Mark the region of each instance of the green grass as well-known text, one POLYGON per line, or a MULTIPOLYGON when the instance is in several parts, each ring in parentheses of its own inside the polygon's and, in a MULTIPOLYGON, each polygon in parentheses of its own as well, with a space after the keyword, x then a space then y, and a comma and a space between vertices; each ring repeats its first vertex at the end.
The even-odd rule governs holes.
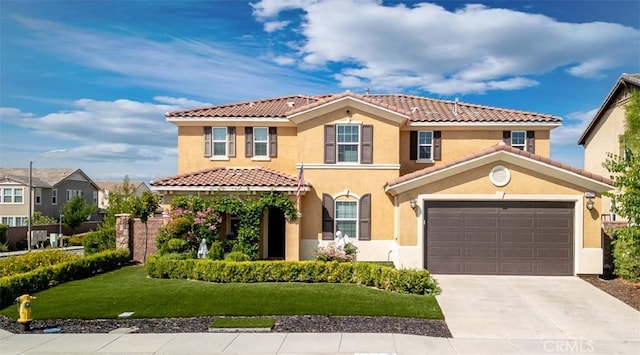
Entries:
POLYGON ((217 318, 210 326, 210 328, 272 328, 275 324, 275 319, 271 318, 264 318, 260 317, 256 318, 245 318, 233 317, 229 318, 223 317, 225 318, 217 318))
MULTIPOLYGON (((236 283, 220 284, 197 281, 166 279, 154 279, 147 277, 143 267, 126 267, 119 270, 82 280, 66 283, 36 294, 37 299, 32 302, 33 319, 58 319, 71 318, 84 319, 115 318, 118 314, 128 311, 135 312, 134 318, 186 317, 212 315, 219 316, 318 315, 392 316, 437 319, 444 319, 434 296, 426 296, 394 293, 352 284, 274 283, 258 283, 250 284, 236 283)), ((17 305, 4 308, 0 313, 13 319, 17 318, 17 305)))

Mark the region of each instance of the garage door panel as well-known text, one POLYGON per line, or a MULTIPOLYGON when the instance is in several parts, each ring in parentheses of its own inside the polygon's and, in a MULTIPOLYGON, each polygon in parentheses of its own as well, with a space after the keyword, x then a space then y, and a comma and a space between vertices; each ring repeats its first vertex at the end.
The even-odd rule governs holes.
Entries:
POLYGON ((496 259, 498 255, 497 254, 497 250, 495 247, 491 248, 479 247, 464 247, 464 256, 468 258, 475 258, 475 257, 479 258, 488 259, 496 259))
POLYGON ((505 230, 501 230, 500 239, 501 243, 505 244, 514 243, 532 243, 535 241, 535 237, 534 233, 530 232, 523 232, 519 230, 505 230))
POLYGON ((498 233, 494 231, 471 231, 464 233, 464 240, 467 242, 476 243, 480 242, 481 243, 498 243, 498 233))
POLYGON ((535 257, 535 252, 533 248, 529 247, 530 248, 500 248, 500 257, 504 258, 530 259, 533 260, 535 257))
POLYGON ((425 266, 433 273, 529 275, 573 275, 573 228, 574 202, 496 201, 433 201, 425 203, 425 266))

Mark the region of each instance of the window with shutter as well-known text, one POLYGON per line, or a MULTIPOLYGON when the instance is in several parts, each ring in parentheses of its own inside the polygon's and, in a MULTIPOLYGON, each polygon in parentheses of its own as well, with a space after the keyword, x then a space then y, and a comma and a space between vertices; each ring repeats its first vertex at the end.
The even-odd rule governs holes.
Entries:
POLYGON ((371 194, 367 193, 360 198, 359 205, 359 227, 358 240, 371 240, 371 194))
POLYGON ((336 162, 336 129, 335 125, 325 125, 324 148, 324 164, 332 164, 336 162))
POLYGON ((248 157, 252 157, 253 155, 253 128, 251 127, 245 127, 245 156, 248 157))
POLYGON ((331 195, 324 193, 322 195, 322 207, 323 214, 322 229, 322 240, 334 240, 334 201, 331 195))
POLYGON ((373 164, 373 125, 362 125, 361 152, 361 163, 366 164, 373 164))
POLYGON ((254 127, 253 130, 253 157, 269 157, 269 133, 268 128, 264 127, 254 127))
POLYGON ((524 131, 512 131, 511 134, 511 146, 526 151, 526 132, 524 131))
POLYGON ((337 163, 359 163, 360 132, 360 126, 352 124, 340 124, 336 126, 337 163))
POLYGON ((204 157, 211 157, 212 153, 212 149, 211 145, 212 141, 212 128, 210 127, 203 127, 203 131, 204 149, 204 157))
POLYGON ((211 156, 218 157, 227 157, 227 143, 228 133, 226 127, 212 127, 212 147, 213 147, 211 156))

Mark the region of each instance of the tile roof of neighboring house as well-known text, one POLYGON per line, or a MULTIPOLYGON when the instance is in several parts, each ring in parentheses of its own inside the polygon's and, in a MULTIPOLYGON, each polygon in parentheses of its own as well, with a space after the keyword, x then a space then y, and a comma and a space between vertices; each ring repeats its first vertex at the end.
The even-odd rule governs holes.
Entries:
POLYGON ((634 86, 638 89, 640 89, 640 74, 629 74, 623 73, 620 77, 602 104, 599 108, 597 112, 589 123, 579 139, 578 144, 582 145, 586 144, 587 137, 592 133, 598 122, 603 116, 603 115, 607 110, 612 100, 616 97, 618 92, 624 87, 630 84, 634 86))
MULTIPOLYGON (((80 169, 66 168, 34 168, 32 171, 32 181, 36 187, 52 187, 74 173, 80 171, 80 169)), ((0 168, 0 176, 12 176, 24 182, 24 184, 28 184, 29 168, 0 168)))
POLYGON ((244 168, 222 167, 194 172, 155 180, 151 182, 151 186, 156 187, 164 186, 169 187, 263 187, 270 188, 275 187, 296 189, 298 185, 297 177, 288 175, 264 168, 244 168))
MULTIPOLYGON (((95 181, 96 185, 98 186, 100 190, 112 190, 118 186, 122 186, 123 185, 123 181, 95 181)), ((134 189, 137 189, 144 182, 138 181, 129 181, 129 185, 133 186, 134 189)))
POLYGON ((369 94, 363 95, 346 92, 332 95, 308 96, 301 95, 281 97, 223 105, 177 111, 167 113, 165 117, 174 119, 199 117, 204 118, 285 118, 293 114, 308 110, 327 103, 347 97, 351 97, 410 117, 411 122, 473 122, 560 123, 562 118, 555 116, 515 110, 492 107, 452 101, 434 99, 418 96, 398 94, 369 94))
POLYGON ((504 151, 522 156, 558 168, 568 171, 605 184, 612 185, 613 181, 608 178, 594 174, 585 170, 573 167, 551 159, 500 143, 475 153, 448 162, 444 164, 426 168, 407 174, 391 180, 386 183, 385 187, 395 185, 448 168, 452 166, 479 158, 500 151, 504 151))

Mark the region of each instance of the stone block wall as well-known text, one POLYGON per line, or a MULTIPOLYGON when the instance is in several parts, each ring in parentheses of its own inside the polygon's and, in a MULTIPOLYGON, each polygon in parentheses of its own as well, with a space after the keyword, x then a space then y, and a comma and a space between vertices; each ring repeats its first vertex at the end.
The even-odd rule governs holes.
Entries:
POLYGON ((159 231, 160 227, 164 224, 166 219, 161 217, 152 217, 147 220, 147 229, 145 234, 145 225, 138 219, 134 219, 128 214, 121 214, 116 216, 116 248, 129 248, 132 253, 132 260, 140 263, 144 263, 147 257, 157 252, 156 242, 155 241, 159 231), (146 255, 145 252, 145 239, 146 241, 146 255))

